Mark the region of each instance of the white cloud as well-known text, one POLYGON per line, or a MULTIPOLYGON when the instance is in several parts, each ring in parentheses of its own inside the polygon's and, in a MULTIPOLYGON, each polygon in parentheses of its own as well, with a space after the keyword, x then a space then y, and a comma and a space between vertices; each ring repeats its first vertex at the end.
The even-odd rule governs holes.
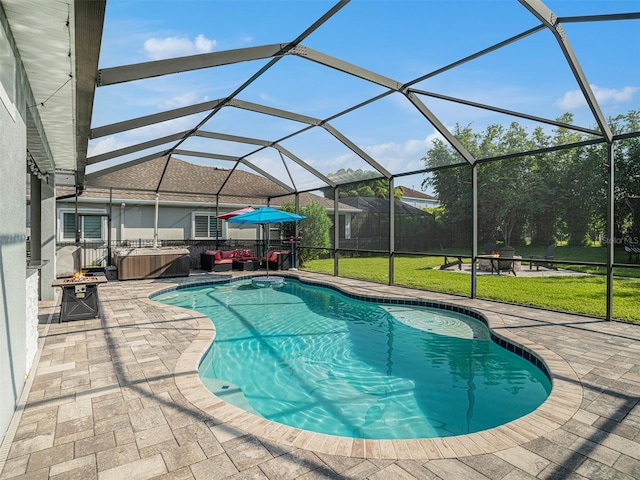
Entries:
POLYGON ((150 125, 136 129, 136 137, 145 139, 162 137, 179 132, 190 130, 204 117, 205 113, 200 113, 198 114, 190 115, 185 117, 181 117, 150 125))
MULTIPOLYGON (((106 137, 90 142, 88 149, 88 157, 96 156, 104 153, 111 152, 132 145, 184 131, 190 130, 205 115, 202 113, 165 121, 160 123, 150 125, 121 133, 118 138, 111 136, 106 137)), ((140 157, 152 153, 152 151, 161 151, 164 146, 159 146, 149 150, 140 151, 121 158, 132 157, 140 157)), ((100 162, 100 168, 103 168, 100 162)))
MULTIPOLYGON (((602 88, 595 85, 590 86, 598 102, 603 105, 607 105, 626 102, 632 100, 635 94, 638 90, 638 87, 634 87, 628 86, 621 89, 616 89, 602 88)), ((582 93, 579 89, 565 93, 563 97, 557 100, 554 104, 564 110, 572 110, 587 104, 582 93)))
POLYGON ((381 144, 367 146, 363 148, 372 158, 392 172, 419 170, 425 166, 421 161, 432 145, 432 141, 436 138, 441 138, 441 135, 435 131, 423 139, 410 139, 401 143, 389 142, 381 144))
POLYGON ((92 157, 123 148, 129 145, 129 144, 121 141, 111 136, 108 137, 105 137, 98 140, 94 143, 90 143, 88 147, 88 151, 87 156, 92 157))
POLYGON ((197 54, 208 53, 214 50, 217 44, 216 40, 207 39, 204 35, 200 34, 193 40, 183 37, 149 38, 144 43, 144 50, 150 59, 155 60, 185 56, 197 54))
POLYGON ((167 110, 179 108, 185 106, 203 102, 206 101, 207 96, 203 99, 198 98, 197 92, 190 91, 192 92, 185 92, 181 94, 165 100, 161 102, 158 106, 160 110, 167 110))
POLYGON ((268 103, 276 103, 276 99, 273 97, 264 92, 263 92, 259 94, 259 97, 263 102, 268 103))
MULTIPOLYGON (((421 160, 431 148, 433 139, 443 137, 435 130, 424 139, 409 139, 403 142, 388 142, 379 144, 359 146, 377 162, 391 172, 396 173, 424 169, 424 164, 421 160)), ((374 172, 374 168, 368 165, 353 152, 350 151, 332 158, 323 160, 319 170, 325 173, 333 173, 343 168, 362 169, 374 172)))

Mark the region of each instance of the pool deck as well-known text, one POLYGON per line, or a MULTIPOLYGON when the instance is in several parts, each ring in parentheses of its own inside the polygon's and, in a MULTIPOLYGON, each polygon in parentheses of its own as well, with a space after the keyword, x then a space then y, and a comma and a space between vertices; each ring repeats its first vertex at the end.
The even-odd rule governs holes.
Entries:
POLYGON ((552 372, 554 385, 550 398, 533 413, 501 427, 469 435, 425 440, 376 441, 344 439, 285 427, 247 413, 216 398, 199 383, 196 365, 216 332, 210 320, 195 312, 158 304, 147 297, 152 293, 181 283, 226 278, 230 275, 193 272, 188 278, 110 282, 99 287, 101 319, 58 323, 59 301, 40 304, 40 347, 19 406, 0 449, 0 479, 72 478, 109 480, 174 479, 325 479, 330 478, 415 479, 638 479, 640 474, 640 326, 554 312, 296 271, 287 273, 308 280, 330 283, 358 295, 433 300, 461 305, 484 313, 496 335, 517 343, 543 360, 552 372))

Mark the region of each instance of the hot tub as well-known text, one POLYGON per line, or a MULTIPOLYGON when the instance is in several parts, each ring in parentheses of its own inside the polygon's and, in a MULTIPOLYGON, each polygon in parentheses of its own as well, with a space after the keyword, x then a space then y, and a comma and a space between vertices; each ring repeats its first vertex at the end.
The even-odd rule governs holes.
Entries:
POLYGON ((184 248, 168 248, 141 248, 121 249, 115 253, 115 259, 119 280, 172 277, 188 276, 190 267, 190 254, 188 249, 184 248))

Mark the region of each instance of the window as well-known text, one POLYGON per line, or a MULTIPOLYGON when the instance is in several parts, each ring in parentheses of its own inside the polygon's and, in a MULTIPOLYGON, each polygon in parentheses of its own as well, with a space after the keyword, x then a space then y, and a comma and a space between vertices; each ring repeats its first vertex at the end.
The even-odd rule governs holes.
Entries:
POLYGON ((192 235, 193 239, 199 239, 224 238, 223 227, 223 223, 221 219, 217 219, 214 214, 206 213, 201 213, 193 212, 192 235))
MULTIPOLYGON (((79 213, 78 215, 81 241, 102 241, 106 240, 106 217, 104 213, 100 212, 93 212, 91 213, 79 213)), ((75 222, 76 216, 74 211, 64 211, 61 213, 60 240, 65 241, 75 241, 75 236, 76 226, 75 222)))

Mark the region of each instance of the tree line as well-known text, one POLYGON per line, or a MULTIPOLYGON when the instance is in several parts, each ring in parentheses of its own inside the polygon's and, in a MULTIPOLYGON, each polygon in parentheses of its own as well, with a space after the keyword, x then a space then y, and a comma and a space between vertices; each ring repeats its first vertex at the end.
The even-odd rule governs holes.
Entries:
MULTIPOLYGON (((544 149, 586 141, 595 138, 587 134, 559 127, 548 134, 539 126, 530 133, 521 125, 515 122, 508 126, 491 125, 481 132, 474 132, 471 127, 456 125, 454 135, 479 162, 477 166, 478 188, 478 242, 502 241, 507 244, 518 245, 529 239, 532 245, 544 246, 566 238, 570 245, 586 245, 601 238, 606 224, 606 208, 608 181, 607 144, 592 144, 559 151, 544 152, 544 149), (543 151, 529 156, 520 156, 483 162, 482 159, 492 159, 522 151, 543 151)), ((441 208, 437 215, 439 229, 456 245, 466 245, 471 237, 472 177, 471 168, 452 147, 439 138, 423 159, 426 168, 434 169, 423 182, 423 187, 432 188, 440 202, 441 208)), ((615 141, 615 211, 614 226, 617 239, 630 234, 632 219, 630 208, 625 202, 627 197, 640 195, 640 138, 634 137, 615 141)), ((640 124, 640 111, 632 111, 608 121, 615 134, 638 131, 640 124)), ((574 117, 567 113, 557 120, 562 123, 571 124, 574 117)))

